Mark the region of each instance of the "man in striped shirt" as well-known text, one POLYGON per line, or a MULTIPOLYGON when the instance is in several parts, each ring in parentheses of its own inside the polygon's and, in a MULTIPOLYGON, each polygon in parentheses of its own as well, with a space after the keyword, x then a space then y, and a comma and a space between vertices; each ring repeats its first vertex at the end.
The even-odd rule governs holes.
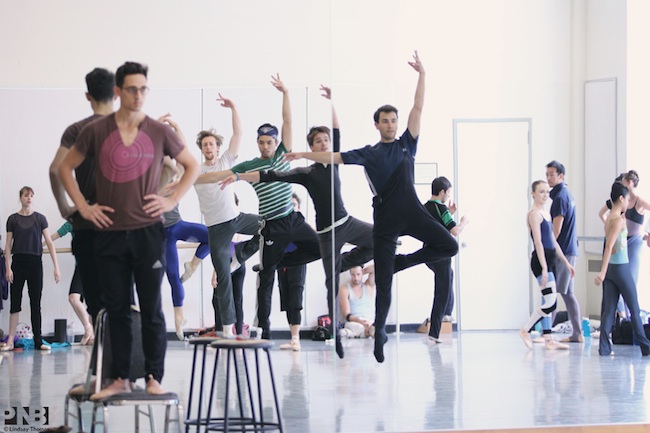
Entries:
MULTIPOLYGON (((258 283, 258 326, 262 328, 262 338, 270 339, 270 323, 269 319, 272 300, 272 292, 275 279, 275 272, 289 243, 293 243, 299 248, 291 254, 290 263, 283 261, 283 266, 292 266, 311 262, 320 258, 318 235, 305 221, 302 214, 293 210, 291 185, 284 182, 271 182, 261 183, 255 182, 251 184, 258 195, 259 203, 259 214, 262 219, 262 227, 260 235, 260 267, 258 283)), ((280 138, 278 128, 268 123, 261 125, 257 131, 257 142, 260 152, 260 156, 251 160, 243 162, 225 171, 214 173, 209 177, 198 179, 202 182, 214 182, 222 180, 233 174, 238 175, 242 173, 265 170, 286 171, 290 169, 290 163, 283 160, 283 156, 292 150, 292 122, 289 92, 278 75, 273 78, 272 85, 283 94, 282 116, 283 120, 280 138)))

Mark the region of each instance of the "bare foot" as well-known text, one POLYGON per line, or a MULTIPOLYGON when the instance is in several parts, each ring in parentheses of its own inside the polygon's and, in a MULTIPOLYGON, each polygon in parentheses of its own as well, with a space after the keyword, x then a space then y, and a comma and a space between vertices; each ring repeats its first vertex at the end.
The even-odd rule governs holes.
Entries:
POLYGON ((92 401, 96 401, 112 396, 116 394, 132 392, 131 391, 130 383, 128 379, 122 379, 118 378, 110 385, 103 389, 99 392, 91 395, 90 400, 92 401))
POLYGON ((160 383, 155 379, 154 379, 152 375, 149 375, 146 384, 146 393, 149 394, 164 394, 165 392, 162 388, 160 383))

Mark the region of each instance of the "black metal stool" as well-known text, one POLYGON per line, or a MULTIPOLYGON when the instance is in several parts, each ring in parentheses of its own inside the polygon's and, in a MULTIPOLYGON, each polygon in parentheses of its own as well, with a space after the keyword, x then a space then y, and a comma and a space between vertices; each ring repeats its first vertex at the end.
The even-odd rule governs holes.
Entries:
POLYGON ((272 341, 252 339, 247 340, 221 339, 209 344, 217 350, 214 365, 207 417, 210 421, 206 426, 206 431, 242 432, 278 430, 282 433, 283 429, 269 350, 273 345, 272 341), (277 420, 265 420, 262 396, 262 382, 260 374, 260 349, 266 353, 269 377, 274 401, 277 420), (223 417, 212 418, 211 414, 217 380, 217 367, 221 351, 226 351, 226 378, 223 417), (234 366, 239 412, 239 417, 231 417, 229 413, 230 382, 231 366, 234 366), (244 369, 245 383, 250 403, 249 414, 245 414, 244 401, 237 357, 237 353, 240 353, 244 369), (251 380, 247 356, 252 351, 254 356, 255 381, 251 380), (255 404, 252 384, 256 386, 257 405, 255 404))
POLYGON ((188 433, 191 426, 195 426, 195 431, 199 432, 200 426, 207 424, 207 417, 201 417, 203 405, 204 386, 206 373, 207 347, 213 342, 217 341, 219 337, 198 337, 189 339, 189 344, 194 345, 193 360, 191 374, 190 386, 185 424, 185 432, 188 433), (198 398, 196 417, 192 418, 192 411, 195 389, 195 380, 197 376, 197 360, 200 349, 202 354, 200 372, 198 398))

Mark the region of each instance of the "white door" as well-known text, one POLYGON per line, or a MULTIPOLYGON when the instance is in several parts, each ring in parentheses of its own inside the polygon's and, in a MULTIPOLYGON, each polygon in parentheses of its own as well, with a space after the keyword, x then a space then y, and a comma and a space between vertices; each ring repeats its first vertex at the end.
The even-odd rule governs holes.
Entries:
POLYGON ((456 261, 455 286, 459 327, 463 330, 481 330, 518 329, 530 314, 529 234, 526 225, 526 217, 529 206, 530 162, 530 119, 482 119, 478 120, 454 120, 455 173, 454 194, 458 207, 457 216, 466 215, 470 221, 459 238, 460 251, 456 261))

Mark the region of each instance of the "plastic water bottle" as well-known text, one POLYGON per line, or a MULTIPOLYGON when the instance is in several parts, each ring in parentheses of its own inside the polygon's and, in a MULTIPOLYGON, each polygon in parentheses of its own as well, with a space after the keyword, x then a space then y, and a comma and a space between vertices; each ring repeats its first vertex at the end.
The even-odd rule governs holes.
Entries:
POLYGON ((589 318, 585 317, 583 317, 582 322, 583 336, 586 337, 591 337, 590 322, 589 318))
POLYGON ((75 337, 74 322, 71 321, 67 326, 67 342, 73 345, 75 337))

